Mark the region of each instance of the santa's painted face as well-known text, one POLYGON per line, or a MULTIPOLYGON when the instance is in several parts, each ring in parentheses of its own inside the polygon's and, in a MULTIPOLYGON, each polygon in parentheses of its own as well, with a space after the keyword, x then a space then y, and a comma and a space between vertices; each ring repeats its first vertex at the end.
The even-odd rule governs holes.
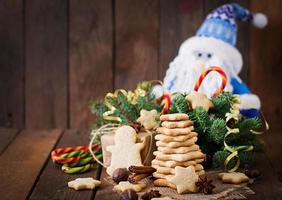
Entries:
MULTIPOLYGON (((189 46, 184 49, 180 50, 178 55, 173 61, 170 65, 169 70, 168 69, 164 82, 165 82, 165 86, 171 93, 175 92, 190 93, 194 88, 196 82, 203 71, 211 66, 218 66, 222 68, 226 73, 228 77, 228 80, 230 80, 230 74, 227 69, 230 64, 227 59, 225 59, 220 56, 215 52, 210 51, 192 47, 190 49, 189 46)), ((216 88, 220 86, 221 82, 220 76, 215 72, 210 72, 207 76, 202 83, 199 91, 204 93, 211 97, 216 88)), ((227 91, 232 91, 232 87, 229 81, 225 89, 227 91)))

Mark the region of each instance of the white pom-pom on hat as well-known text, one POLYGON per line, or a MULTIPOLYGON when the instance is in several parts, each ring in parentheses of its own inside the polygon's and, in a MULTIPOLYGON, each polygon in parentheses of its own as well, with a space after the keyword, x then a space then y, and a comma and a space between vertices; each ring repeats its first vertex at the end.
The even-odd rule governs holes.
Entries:
POLYGON ((255 13, 253 16, 252 24, 256 27, 259 28, 263 28, 267 25, 268 21, 266 15, 265 15, 261 13, 255 13))

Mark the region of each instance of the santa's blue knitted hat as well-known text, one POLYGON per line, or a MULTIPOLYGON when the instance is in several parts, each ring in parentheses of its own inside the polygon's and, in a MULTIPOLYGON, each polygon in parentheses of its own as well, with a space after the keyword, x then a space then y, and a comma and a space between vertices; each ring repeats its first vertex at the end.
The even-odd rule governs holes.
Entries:
POLYGON ((253 14, 248 10, 242 7, 235 3, 230 3, 232 4, 227 4, 219 7, 211 12, 206 18, 204 22, 200 28, 195 35, 202 37, 213 37, 221 40, 235 47, 237 35, 237 27, 236 20, 246 22, 251 22, 255 27, 261 28, 265 27, 267 23, 267 19, 264 14, 259 13, 253 14))

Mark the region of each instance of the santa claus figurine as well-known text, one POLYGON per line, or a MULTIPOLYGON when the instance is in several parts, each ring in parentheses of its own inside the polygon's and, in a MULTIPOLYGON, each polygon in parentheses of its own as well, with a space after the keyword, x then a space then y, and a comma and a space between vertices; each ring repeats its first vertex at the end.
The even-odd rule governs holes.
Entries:
MULTIPOLYGON (((243 62, 241 54, 235 46, 236 45, 237 27, 236 20, 246 22, 251 22, 255 27, 262 28, 267 25, 267 20, 266 16, 260 13, 253 14, 248 10, 234 3, 230 3, 219 7, 211 12, 207 17, 195 36, 189 38, 181 44, 178 54, 174 60, 170 64, 164 79, 164 85, 167 91, 172 93, 175 92, 190 93, 193 89, 196 82, 202 72, 207 68, 211 66, 220 66, 226 73, 228 78, 228 82, 225 88, 226 91, 230 91, 234 94, 239 94, 241 98, 241 113, 246 116, 251 117, 257 116, 260 108, 260 101, 257 95, 251 93, 250 89, 242 81, 238 75, 242 68, 243 62)), ((220 85, 221 79, 215 72, 211 72, 204 80, 199 91, 204 93, 211 97, 216 88, 220 85)))

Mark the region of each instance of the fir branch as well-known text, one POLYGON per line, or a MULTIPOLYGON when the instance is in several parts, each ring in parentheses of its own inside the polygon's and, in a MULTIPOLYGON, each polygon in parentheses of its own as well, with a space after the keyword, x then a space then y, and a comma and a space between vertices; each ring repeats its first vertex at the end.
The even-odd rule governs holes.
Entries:
POLYGON ((226 141, 228 144, 232 144, 237 145, 235 144, 242 145, 253 145, 252 142, 256 139, 256 135, 250 131, 259 128, 261 125, 260 120, 257 118, 250 118, 242 117, 239 122, 234 125, 234 126, 240 130, 239 133, 235 134, 233 134, 227 137, 226 141))
POLYGON ((230 111, 231 105, 231 103, 233 99, 233 95, 229 92, 223 92, 219 94, 211 99, 212 103, 214 104, 214 108, 212 110, 213 113, 222 118, 224 118, 226 113, 230 111))
POLYGON ((257 118, 248 118, 244 117, 240 120, 239 125, 238 129, 239 127, 240 131, 244 132, 242 131, 248 131, 257 129, 261 127, 261 121, 257 118))
MULTIPOLYGON (((240 166, 238 166, 242 169, 248 169, 255 165, 256 159, 255 153, 252 151, 245 152, 243 151, 239 151, 238 155, 240 160, 240 166)), ((226 159, 230 154, 231 153, 225 150, 220 150, 222 151, 217 151, 213 156, 213 162, 212 164, 213 168, 221 169, 225 169, 224 162, 226 159)), ((228 162, 227 169, 229 169, 235 166, 237 158, 233 158, 229 163, 228 162)))
POLYGON ((130 103, 125 95, 121 93, 120 92, 117 96, 117 99, 119 107, 118 111, 124 115, 128 122, 133 122, 137 120, 138 114, 136 108, 130 103))
POLYGON ((192 111, 188 113, 188 114, 190 118, 194 123, 195 128, 198 133, 202 134, 206 132, 208 130, 211 123, 209 117, 208 112, 206 111, 201 107, 197 107, 192 111))
POLYGON ((181 94, 177 94, 172 97, 172 103, 171 112, 174 113, 187 113, 189 109, 188 104, 188 103, 185 98, 186 97, 181 94))
POLYGON ((109 109, 104 105, 104 104, 103 100, 94 100, 96 101, 91 101, 89 105, 89 106, 91 113, 98 115, 101 115, 109 109))
POLYGON ((161 105, 157 104, 152 96, 140 96, 137 98, 137 102, 135 106, 139 114, 141 110, 144 109, 149 111, 154 109, 158 111, 159 112, 160 112, 162 108, 161 105))
MULTIPOLYGON (((224 167, 224 162, 229 155, 229 152, 224 150, 219 150, 221 151, 217 151, 213 156, 212 163, 213 168, 220 169, 224 169, 225 165, 224 167)), ((229 164, 232 164, 232 166, 235 165, 235 162, 229 164)))
POLYGON ((223 144, 224 137, 227 131, 226 126, 226 121, 220 118, 217 118, 213 120, 210 128, 207 135, 208 135, 208 137, 209 141, 213 141, 218 144, 223 144))

